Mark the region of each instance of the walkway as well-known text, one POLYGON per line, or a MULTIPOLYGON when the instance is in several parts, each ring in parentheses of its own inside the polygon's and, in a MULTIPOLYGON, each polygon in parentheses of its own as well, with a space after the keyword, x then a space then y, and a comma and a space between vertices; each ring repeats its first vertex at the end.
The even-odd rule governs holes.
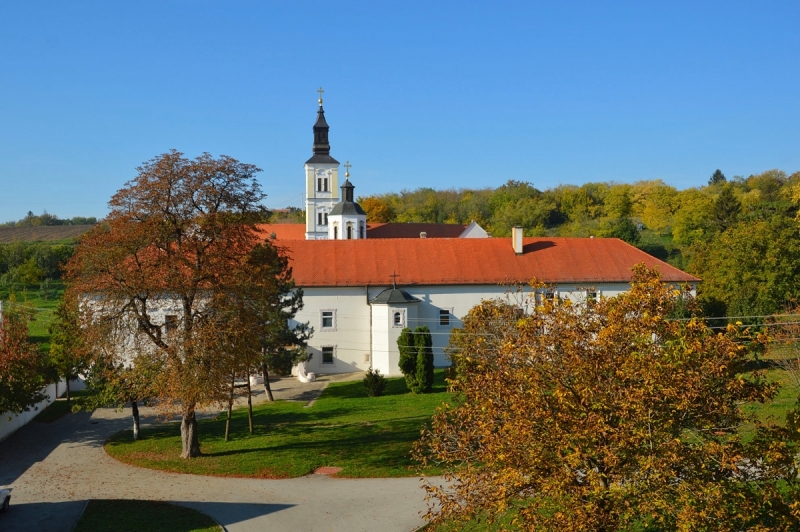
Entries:
MULTIPOLYGON (((165 500, 192 507, 213 517, 231 532, 263 530, 292 531, 410 531, 424 525, 419 512, 426 510, 419 478, 385 479, 337 479, 316 475, 287 480, 270 480, 210 477, 169 473, 128 466, 106 456, 102 443, 112 434, 130 426, 130 410, 122 413, 103 408, 91 414, 81 413, 68 415, 51 424, 32 422, 0 444, 0 487, 13 487, 10 512, 0 516, 0 530, 69 532, 77 520, 87 500, 105 498, 165 500)), ((297 399, 312 388, 317 396, 327 383, 327 378, 314 386, 297 384, 296 379, 283 379, 271 383, 276 398, 297 399)))

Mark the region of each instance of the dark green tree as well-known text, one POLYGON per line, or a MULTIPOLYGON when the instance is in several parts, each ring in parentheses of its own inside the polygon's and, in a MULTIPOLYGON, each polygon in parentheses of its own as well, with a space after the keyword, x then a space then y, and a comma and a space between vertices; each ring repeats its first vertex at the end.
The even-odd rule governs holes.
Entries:
POLYGON ((397 342, 399 353, 399 360, 398 364, 402 373, 405 377, 406 383, 408 388, 413 391, 417 388, 417 373, 416 369, 417 363, 417 350, 415 344, 415 336, 411 329, 407 327, 402 330, 397 342))
POLYGON ((724 184, 727 181, 725 175, 718 168, 712 175, 707 183, 710 185, 724 184))
POLYGON ((414 335, 414 342, 417 356, 416 363, 416 388, 411 390, 415 393, 430 393, 432 390, 434 374, 432 343, 432 337, 429 329, 426 325, 415 328, 414 335))
POLYGON ((712 226, 719 232, 723 232, 735 224, 741 211, 741 204, 734 194, 732 186, 726 185, 719 194, 714 203, 712 215, 712 226))

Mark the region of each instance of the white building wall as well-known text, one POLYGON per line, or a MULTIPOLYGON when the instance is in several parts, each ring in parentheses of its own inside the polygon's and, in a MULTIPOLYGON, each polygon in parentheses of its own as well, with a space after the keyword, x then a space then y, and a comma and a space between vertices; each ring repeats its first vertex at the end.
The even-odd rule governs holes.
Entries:
MULTIPOLYGON (((46 396, 44 400, 36 404, 31 410, 18 414, 7 412, 0 414, 0 441, 4 440, 17 430, 29 422, 45 408, 51 404, 58 397, 65 394, 66 390, 66 384, 63 380, 58 383, 48 385, 43 391, 46 396)), ((81 381, 71 381, 70 390, 74 391, 86 388, 81 381)))
MULTIPOLYGON (((396 341, 399 330, 391 332, 389 305, 377 305, 373 312, 368 302, 389 286, 376 287, 367 287, 304 288, 304 308, 294 317, 297 322, 309 322, 315 331, 309 342, 309 348, 312 358, 306 365, 308 370, 319 374, 365 371, 371 367, 371 363, 385 375, 400 375, 396 360, 398 355, 396 341), (323 330, 321 323, 323 310, 335 312, 335 328, 323 330), (321 355, 323 346, 334 346, 335 358, 333 364, 323 364, 321 355)), ((437 286, 400 286, 403 290, 422 301, 408 306, 415 308, 414 315, 409 311, 407 325, 411 328, 427 324, 432 334, 435 366, 448 366, 450 363, 445 354, 451 329, 462 326, 461 319, 475 306, 484 300, 506 296, 508 287, 493 285, 441 285, 437 286), (439 310, 450 309, 450 325, 441 326, 439 310)), ((555 286, 558 297, 568 298, 576 302, 584 301, 588 287, 602 297, 613 297, 629 289, 628 283, 600 283, 590 286, 573 284, 555 286)))

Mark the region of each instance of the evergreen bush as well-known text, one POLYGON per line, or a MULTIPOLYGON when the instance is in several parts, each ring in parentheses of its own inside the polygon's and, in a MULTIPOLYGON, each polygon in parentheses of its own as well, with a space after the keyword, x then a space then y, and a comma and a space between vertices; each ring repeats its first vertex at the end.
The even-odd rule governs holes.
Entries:
POLYGON ((363 382, 367 395, 371 397, 377 397, 382 396, 386 388, 388 382, 386 378, 382 376, 377 369, 370 369, 364 377, 363 382))
POLYGON ((407 386, 410 390, 414 391, 417 387, 417 374, 416 367, 418 355, 418 351, 415 345, 414 333, 407 327, 402 330, 397 342, 399 353, 399 358, 398 365, 405 378, 407 386))
POLYGON ((416 327, 414 334, 414 340, 417 353, 416 366, 416 389, 412 390, 415 393, 430 393, 432 390, 434 375, 434 370, 432 346, 432 337, 429 328, 426 326, 416 327))

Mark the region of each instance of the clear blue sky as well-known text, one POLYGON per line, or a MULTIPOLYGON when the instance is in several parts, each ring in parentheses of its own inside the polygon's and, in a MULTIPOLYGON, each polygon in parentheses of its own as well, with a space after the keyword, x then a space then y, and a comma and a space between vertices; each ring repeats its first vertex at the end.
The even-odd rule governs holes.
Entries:
POLYGON ((540 189, 590 181, 660 179, 680 188, 702 185, 717 167, 730 177, 779 168, 791 173, 800 169, 800 2, 443 2, 307 2, 137 1, 133 2, 0 2, 0 222, 47 210, 61 217, 104 215, 109 197, 135 175, 138 164, 173 148, 193 157, 201 153, 225 154, 263 168, 260 178, 270 207, 303 204, 302 163, 310 156, 318 86, 323 86, 333 157, 351 161, 356 196, 426 186, 437 188, 498 186, 510 179, 530 181, 540 189))

